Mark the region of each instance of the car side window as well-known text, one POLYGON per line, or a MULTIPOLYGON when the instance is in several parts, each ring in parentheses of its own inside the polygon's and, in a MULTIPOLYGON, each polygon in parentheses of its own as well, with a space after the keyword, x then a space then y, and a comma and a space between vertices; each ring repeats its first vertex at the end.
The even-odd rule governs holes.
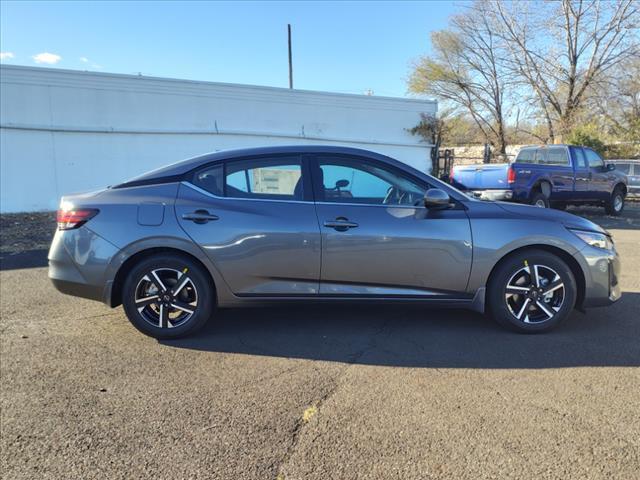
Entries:
POLYGON ((517 163, 533 163, 536 150, 536 149, 529 148, 527 149, 523 149, 519 152, 515 161, 517 163))
POLYGON ((277 157, 275 158, 260 158, 229 161, 226 163, 224 188, 226 197, 289 200, 303 200, 303 193, 302 166, 299 157, 277 157))
POLYGON ((590 168, 595 168, 602 167, 604 166, 604 162, 600 156, 594 151, 590 149, 585 148, 584 151, 590 168))
POLYGON ((543 161, 545 165, 562 166, 569 166, 568 151, 565 147, 549 147, 547 150, 547 154, 543 161))
POLYGON ((584 152, 582 148, 573 148, 573 149, 577 163, 577 167, 581 168, 582 169, 587 168, 587 163, 586 158, 584 152))
POLYGON ((616 170, 617 170, 626 175, 629 175, 631 169, 631 165, 627 163, 628 164, 623 163, 619 163, 617 164, 616 165, 616 170))
POLYGON ((283 157, 279 158, 270 158, 248 159, 229 161, 224 166, 222 163, 205 167, 195 173, 192 181, 197 186, 217 196, 223 197, 298 200, 303 200, 302 166, 298 157, 283 157))
POLYGON ((354 203, 376 205, 401 205, 414 206, 423 200, 427 187, 423 186, 397 171, 363 159, 335 156, 337 157, 318 157, 318 164, 320 171, 320 182, 318 196, 320 201, 340 203, 354 203))
POLYGON ((534 158, 532 162, 533 163, 540 164, 544 164, 546 161, 546 157, 547 149, 545 148, 537 148, 535 151, 534 158))
POLYGON ((223 196, 224 192, 223 172, 223 164, 218 164, 206 167, 195 174, 192 182, 197 186, 217 196, 223 196))

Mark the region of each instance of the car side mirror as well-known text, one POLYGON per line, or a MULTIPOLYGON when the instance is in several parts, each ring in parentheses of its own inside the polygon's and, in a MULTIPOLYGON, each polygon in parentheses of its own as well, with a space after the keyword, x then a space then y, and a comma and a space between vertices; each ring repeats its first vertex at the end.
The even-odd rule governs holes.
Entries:
POLYGON ((605 167, 607 171, 612 171, 616 169, 616 165, 614 164, 608 163, 610 164, 606 164, 605 167))
POLYGON ((344 188, 348 186, 350 182, 348 180, 344 179, 341 179, 337 181, 335 185, 335 188, 339 189, 340 188, 344 188))
POLYGON ((424 204, 426 208, 436 210, 449 208, 450 204, 450 197, 444 190, 433 188, 426 191, 424 198, 424 204))

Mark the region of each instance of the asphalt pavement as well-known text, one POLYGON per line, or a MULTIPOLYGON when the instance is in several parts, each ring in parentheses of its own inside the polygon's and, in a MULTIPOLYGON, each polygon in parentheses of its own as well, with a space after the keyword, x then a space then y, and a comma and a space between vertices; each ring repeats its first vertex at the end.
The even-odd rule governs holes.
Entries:
POLYGON ((45 268, 11 268, 0 271, 0 429, 0 472, 5 479, 113 478, 186 479, 453 479, 640 478, 640 210, 622 219, 600 216, 597 210, 573 212, 589 215, 612 231, 623 260, 622 300, 611 307, 577 312, 551 334, 528 336, 507 332, 479 314, 456 310, 429 310, 414 306, 314 306, 220 311, 200 335, 186 340, 159 342, 136 332, 120 309, 59 294, 49 283, 45 268))

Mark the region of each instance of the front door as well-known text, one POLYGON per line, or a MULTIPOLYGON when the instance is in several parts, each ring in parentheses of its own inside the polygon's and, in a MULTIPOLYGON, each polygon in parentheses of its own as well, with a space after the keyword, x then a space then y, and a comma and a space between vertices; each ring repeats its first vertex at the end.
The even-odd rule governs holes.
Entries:
POLYGON ((309 182, 299 156, 274 156, 232 160, 206 167, 195 173, 191 181, 181 184, 175 207, 178 220, 182 227, 212 261, 230 288, 236 295, 245 296, 265 295, 269 296, 314 295, 318 293, 320 270, 320 233, 309 182))
POLYGON ((584 148, 583 151, 584 151, 589 168, 589 198, 592 200, 604 201, 608 200, 611 192, 609 190, 609 173, 605 168, 604 160, 594 151, 589 148, 584 148))
POLYGON ((317 155, 312 163, 317 214, 322 234, 322 260, 320 293, 325 295, 398 297, 409 296, 443 298, 464 296, 471 267, 472 247, 470 224, 465 211, 460 207, 438 211, 429 211, 422 204, 425 191, 430 187, 420 180, 390 166, 373 160, 353 156, 317 155))

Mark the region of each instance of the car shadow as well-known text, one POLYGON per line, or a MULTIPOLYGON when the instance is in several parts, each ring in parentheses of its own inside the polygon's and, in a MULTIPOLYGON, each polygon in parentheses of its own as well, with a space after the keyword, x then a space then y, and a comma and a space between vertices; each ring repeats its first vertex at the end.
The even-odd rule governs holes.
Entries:
POLYGON ((48 253, 48 249, 34 249, 15 253, 0 253, 0 271, 20 269, 31 268, 38 268, 48 266, 48 261, 47 257, 48 253))
POLYGON ((515 368, 530 369, 593 366, 640 366, 640 323, 636 315, 640 308, 640 293, 625 293, 619 302, 608 308, 592 309, 586 314, 576 312, 553 332, 539 335, 522 335, 502 329, 492 321, 478 314, 457 310, 433 310, 414 306, 353 306, 331 305, 219 310, 217 317, 193 338, 161 342, 172 347, 197 350, 385 366, 432 368, 515 368))

